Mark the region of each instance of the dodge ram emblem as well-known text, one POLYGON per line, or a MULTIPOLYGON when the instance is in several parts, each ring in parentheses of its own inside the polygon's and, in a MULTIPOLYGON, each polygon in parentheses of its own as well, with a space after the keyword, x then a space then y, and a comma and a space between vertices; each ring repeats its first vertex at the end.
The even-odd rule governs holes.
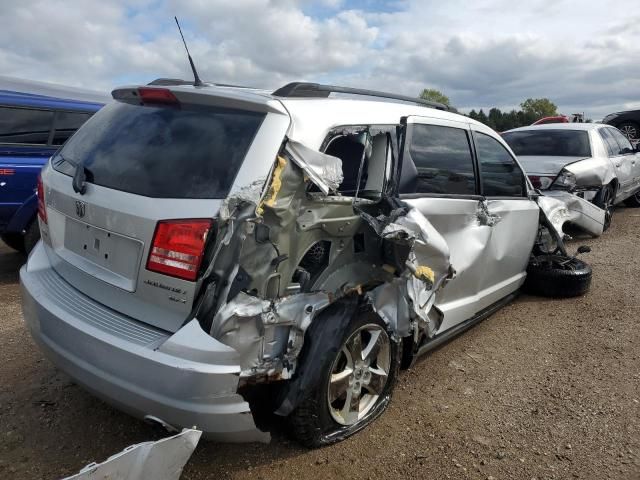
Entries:
POLYGON ((77 216, 81 218, 85 216, 86 204, 87 203, 77 200, 75 203, 75 208, 77 216))

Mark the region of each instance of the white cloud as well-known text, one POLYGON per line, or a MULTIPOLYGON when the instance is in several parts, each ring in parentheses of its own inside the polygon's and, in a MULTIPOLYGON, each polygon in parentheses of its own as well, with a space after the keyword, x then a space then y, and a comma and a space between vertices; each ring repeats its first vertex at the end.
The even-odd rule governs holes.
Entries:
POLYGON ((3 74, 107 90, 116 84, 147 81, 160 76, 189 78, 190 70, 172 18, 176 14, 180 17, 189 47, 203 79, 273 88, 293 80, 323 81, 416 94, 424 87, 436 87, 448 94, 456 105, 463 108, 514 107, 527 97, 550 97, 566 113, 580 110, 597 119, 610 111, 637 105, 640 88, 640 16, 633 17, 614 0, 554 1, 537 0, 526 5, 505 0, 479 2, 411 0, 384 2, 337 0, 177 0, 99 1, 23 0, 4 10, 0 22, 0 70, 3 74))

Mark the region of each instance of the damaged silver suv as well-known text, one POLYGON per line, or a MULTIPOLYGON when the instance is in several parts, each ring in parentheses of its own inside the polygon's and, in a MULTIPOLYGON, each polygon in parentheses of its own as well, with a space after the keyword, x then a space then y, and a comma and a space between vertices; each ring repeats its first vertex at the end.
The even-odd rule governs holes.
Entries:
MULTIPOLYGON (((41 240, 20 272, 25 322, 42 350, 60 368, 99 397, 134 415, 171 428, 196 425, 210 438, 227 441, 267 441, 272 418, 286 417, 294 436, 305 445, 317 446, 337 441, 360 430, 382 413, 391 396, 400 367, 494 312, 514 297, 529 272, 540 292, 552 295, 579 295, 587 290, 591 273, 587 264, 566 255, 559 230, 571 216, 561 198, 539 197, 505 142, 487 126, 417 99, 315 84, 293 83, 273 92, 209 85, 198 87, 165 81, 147 86, 119 88, 113 92, 114 100, 93 117, 54 155, 42 172, 38 187, 41 240)), ((603 216, 589 221, 592 229, 602 228, 603 216)))

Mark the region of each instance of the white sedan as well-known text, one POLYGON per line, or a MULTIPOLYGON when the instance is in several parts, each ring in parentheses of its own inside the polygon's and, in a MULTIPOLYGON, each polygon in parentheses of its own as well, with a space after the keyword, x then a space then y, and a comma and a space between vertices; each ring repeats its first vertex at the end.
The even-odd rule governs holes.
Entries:
POLYGON ((523 127, 507 131, 502 136, 516 154, 534 187, 543 190, 560 190, 572 192, 581 197, 591 201, 606 212, 605 229, 610 225, 613 205, 624 201, 628 206, 640 207, 640 154, 638 145, 634 148, 626 137, 616 128, 603 124, 581 123, 553 124, 523 127))

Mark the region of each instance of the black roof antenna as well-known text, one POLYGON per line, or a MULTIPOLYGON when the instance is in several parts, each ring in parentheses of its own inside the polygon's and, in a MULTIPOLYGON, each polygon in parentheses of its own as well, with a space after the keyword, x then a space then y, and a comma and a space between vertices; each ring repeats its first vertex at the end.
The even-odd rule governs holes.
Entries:
POLYGON ((180 25, 178 21, 177 16, 173 16, 178 27, 185 49, 187 53, 189 62, 194 76, 194 81, 193 86, 203 86, 203 84, 199 77, 195 66, 191 56, 190 55, 188 48, 181 29, 180 25))

